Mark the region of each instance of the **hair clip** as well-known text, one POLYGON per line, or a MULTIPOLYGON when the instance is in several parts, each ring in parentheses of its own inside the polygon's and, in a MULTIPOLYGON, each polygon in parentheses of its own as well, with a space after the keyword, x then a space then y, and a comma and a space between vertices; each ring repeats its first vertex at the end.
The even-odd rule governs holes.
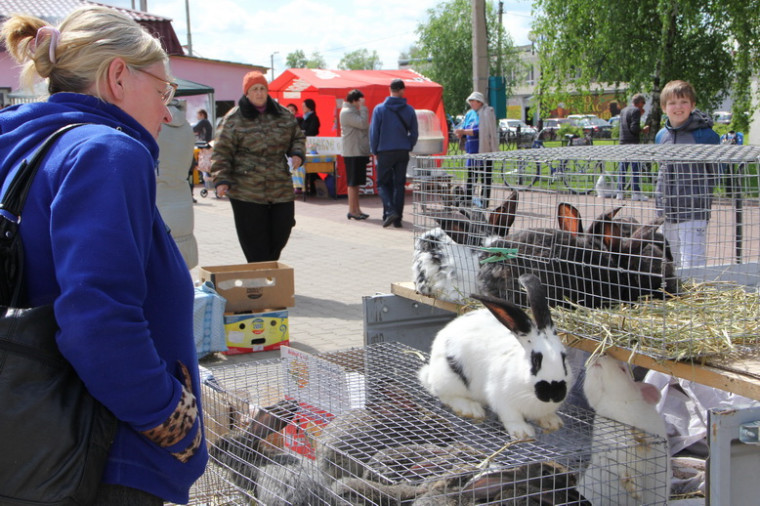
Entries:
POLYGON ((56 63, 55 53, 58 43, 60 36, 60 32, 57 28, 47 25, 38 29, 35 39, 34 43, 35 45, 34 49, 35 51, 40 39, 40 37, 46 34, 50 36, 49 57, 52 64, 56 63))

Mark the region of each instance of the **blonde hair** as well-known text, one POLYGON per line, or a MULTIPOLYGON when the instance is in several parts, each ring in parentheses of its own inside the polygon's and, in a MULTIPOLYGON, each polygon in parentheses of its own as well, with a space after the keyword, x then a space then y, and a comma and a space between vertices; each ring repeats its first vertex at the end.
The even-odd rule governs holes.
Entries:
POLYGON ((48 23, 33 16, 19 14, 11 16, 2 26, 0 33, 0 43, 4 43, 11 56, 23 66, 20 76, 21 86, 30 87, 37 76, 48 79, 48 93, 65 92, 86 93, 92 87, 96 96, 100 96, 98 90, 107 75, 109 64, 119 56, 132 68, 139 69, 161 62, 166 65, 168 57, 158 41, 128 16, 114 9, 101 6, 84 6, 72 11, 59 25, 60 36, 57 45, 53 49, 53 60, 50 55, 53 37, 42 37, 36 42, 38 30, 48 23))
POLYGON ((668 101, 675 97, 682 98, 686 98, 690 100, 692 104, 696 104, 696 92, 690 83, 682 80, 675 80, 667 83, 660 94, 660 99, 661 107, 664 108, 668 101))

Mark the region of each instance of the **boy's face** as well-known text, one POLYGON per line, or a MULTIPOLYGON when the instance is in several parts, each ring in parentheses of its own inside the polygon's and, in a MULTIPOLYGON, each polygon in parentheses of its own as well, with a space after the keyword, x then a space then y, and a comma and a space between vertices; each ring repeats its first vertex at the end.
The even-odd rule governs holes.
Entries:
POLYGON ((667 116, 671 126, 676 128, 682 125, 688 119, 690 114, 693 110, 695 105, 689 98, 674 96, 665 102, 664 111, 667 116))

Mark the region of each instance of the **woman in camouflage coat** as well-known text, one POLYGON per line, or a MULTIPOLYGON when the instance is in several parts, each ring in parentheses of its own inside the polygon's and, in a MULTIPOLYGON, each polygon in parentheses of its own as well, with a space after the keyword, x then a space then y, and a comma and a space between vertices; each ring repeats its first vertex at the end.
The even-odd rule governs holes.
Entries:
POLYGON ((238 239, 248 262, 274 261, 279 259, 281 251, 286 245, 295 222, 294 215, 294 189, 286 157, 291 157, 294 169, 303 164, 305 148, 305 137, 293 115, 269 96, 266 78, 260 72, 252 71, 245 75, 243 81, 243 95, 237 104, 223 119, 215 139, 211 170, 218 196, 228 195, 232 205, 238 239))

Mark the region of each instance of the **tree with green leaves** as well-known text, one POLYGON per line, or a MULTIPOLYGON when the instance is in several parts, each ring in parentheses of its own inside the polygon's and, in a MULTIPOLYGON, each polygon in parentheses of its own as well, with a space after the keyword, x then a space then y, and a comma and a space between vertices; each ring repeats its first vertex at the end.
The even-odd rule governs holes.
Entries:
POLYGON ((303 50, 298 49, 290 53, 286 57, 286 64, 288 68, 308 68, 312 69, 319 68, 326 68, 327 64, 322 55, 316 51, 312 52, 311 57, 307 58, 303 50))
MULTIPOLYGON (((416 31, 418 38, 415 46, 402 56, 407 57, 415 70, 443 86, 443 99, 446 110, 453 114, 458 114, 466 110, 466 98, 472 91, 472 9, 470 0, 447 0, 428 10, 429 20, 419 25, 416 31)), ((490 75, 509 75, 511 70, 520 66, 510 35, 499 30, 497 8, 492 1, 486 1, 486 20, 490 75), (503 68, 499 69, 499 62, 503 68)), ((507 79, 507 95, 514 83, 507 79)))
POLYGON ((534 0, 534 9, 537 13, 533 28, 541 66, 541 73, 537 93, 541 101, 541 112, 549 111, 562 101, 571 107, 579 103, 584 94, 591 94, 596 83, 606 83, 621 91, 621 98, 640 91, 649 93, 652 98, 652 106, 648 120, 651 136, 659 129, 661 115, 659 92, 666 83, 677 78, 691 82, 698 94, 698 108, 712 111, 727 95, 733 86, 735 100, 739 98, 745 108, 749 76, 760 68, 757 57, 758 29, 760 25, 760 0, 584 0, 534 0))
POLYGON ((286 66, 289 68, 307 68, 308 60, 303 50, 298 49, 293 52, 289 53, 286 57, 286 66))
POLYGON ((382 67, 382 62, 378 56, 377 51, 373 50, 371 55, 367 49, 361 49, 352 52, 346 53, 338 64, 338 69, 343 70, 378 70, 382 67))

